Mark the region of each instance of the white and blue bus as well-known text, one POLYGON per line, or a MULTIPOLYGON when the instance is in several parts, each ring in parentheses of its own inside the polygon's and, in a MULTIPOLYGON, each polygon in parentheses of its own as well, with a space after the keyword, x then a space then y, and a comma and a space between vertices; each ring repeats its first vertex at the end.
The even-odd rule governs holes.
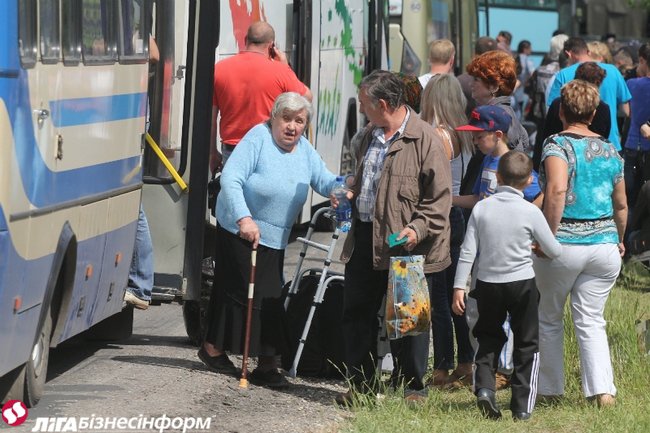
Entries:
POLYGON ((41 396, 47 371, 49 348, 122 311, 124 293, 133 247, 141 193, 141 148, 147 108, 148 26, 144 0, 5 0, 0 3, 0 188, 0 399, 17 398, 32 407, 41 396))

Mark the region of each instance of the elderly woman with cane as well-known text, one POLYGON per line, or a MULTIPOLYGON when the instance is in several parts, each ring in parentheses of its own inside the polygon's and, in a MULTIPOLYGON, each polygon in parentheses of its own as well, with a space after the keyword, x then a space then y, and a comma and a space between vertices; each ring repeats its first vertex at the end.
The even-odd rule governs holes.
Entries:
POLYGON ((544 214, 552 231, 563 248, 561 256, 553 260, 539 258, 534 261, 537 286, 540 293, 539 312, 539 332, 540 368, 538 394, 546 399, 556 399, 564 393, 563 318, 565 304, 568 296, 580 354, 583 392, 587 398, 595 399, 599 406, 613 406, 616 392, 606 330, 604 312, 606 301, 620 271, 621 259, 625 251, 622 241, 626 226, 627 208, 622 160, 611 142, 589 129, 600 100, 598 87, 581 80, 574 80, 561 87, 560 117, 564 126, 563 131, 548 138, 544 144, 541 162, 540 183, 545 189, 544 214))
POLYGON ((312 105, 298 93, 288 92, 278 96, 272 109, 270 120, 254 127, 245 135, 232 154, 221 176, 221 189, 216 206, 217 232, 214 282, 208 313, 205 341, 197 354, 211 371, 235 376, 238 371, 225 352, 242 353, 245 349, 245 331, 248 290, 251 267, 251 249, 257 249, 255 287, 250 336, 250 355, 259 357, 257 367, 249 376, 250 383, 271 387, 282 387, 288 383, 276 366, 276 356, 284 344, 282 340, 282 273, 284 253, 292 226, 306 200, 310 185, 318 194, 328 197, 336 182, 336 176, 328 170, 320 156, 302 134, 310 119, 312 105))

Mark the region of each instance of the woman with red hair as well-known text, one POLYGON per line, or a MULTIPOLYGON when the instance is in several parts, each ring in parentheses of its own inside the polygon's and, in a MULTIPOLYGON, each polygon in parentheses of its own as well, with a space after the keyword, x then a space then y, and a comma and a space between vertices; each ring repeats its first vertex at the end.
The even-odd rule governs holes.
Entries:
POLYGON ((510 148, 522 151, 529 151, 529 139, 528 134, 517 118, 511 105, 511 96, 514 92, 517 81, 516 63, 513 57, 501 51, 489 51, 473 59, 466 69, 468 74, 474 78, 472 85, 472 95, 478 105, 499 105, 511 116, 512 120, 508 133, 508 144, 510 148))

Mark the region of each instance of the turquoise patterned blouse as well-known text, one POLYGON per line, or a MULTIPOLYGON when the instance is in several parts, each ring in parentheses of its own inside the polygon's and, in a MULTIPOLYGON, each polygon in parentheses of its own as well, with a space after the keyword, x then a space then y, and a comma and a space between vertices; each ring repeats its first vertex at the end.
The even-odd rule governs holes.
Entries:
POLYGON ((549 156, 559 157, 568 164, 568 186, 564 211, 556 237, 560 243, 577 244, 619 243, 617 230, 613 217, 613 205, 611 196, 615 185, 623 180, 623 161, 611 142, 601 137, 588 137, 567 133, 560 133, 549 137, 544 144, 539 179, 543 189, 546 184, 546 175, 543 162, 549 156))

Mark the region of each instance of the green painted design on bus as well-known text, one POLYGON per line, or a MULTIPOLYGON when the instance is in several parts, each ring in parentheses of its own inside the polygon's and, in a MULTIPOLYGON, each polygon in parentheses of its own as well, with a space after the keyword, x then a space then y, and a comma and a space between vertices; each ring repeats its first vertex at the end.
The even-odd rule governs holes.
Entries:
POLYGON ((336 0, 335 5, 336 12, 343 24, 343 28, 341 32, 341 46, 344 50, 345 55, 348 67, 354 76, 354 82, 358 87, 363 75, 362 61, 355 58, 355 51, 353 46, 352 33, 352 17, 348 8, 344 0, 336 0))
POLYGON ((334 83, 335 83, 334 89, 325 88, 319 91, 319 109, 320 113, 317 133, 330 136, 334 136, 338 128, 340 110, 341 108, 341 90, 339 87, 339 68, 337 67, 334 83))

